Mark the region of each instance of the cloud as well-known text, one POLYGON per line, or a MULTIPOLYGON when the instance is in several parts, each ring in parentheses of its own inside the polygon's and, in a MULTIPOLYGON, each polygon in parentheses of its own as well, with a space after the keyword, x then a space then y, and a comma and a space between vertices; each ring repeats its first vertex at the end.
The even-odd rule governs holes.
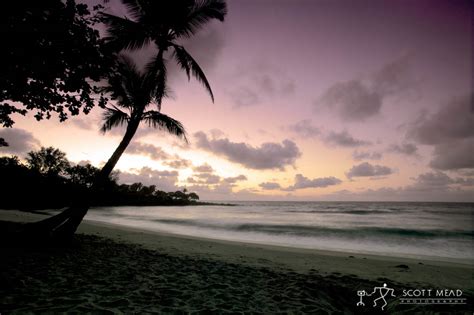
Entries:
POLYGON ((96 124, 93 122, 89 120, 76 118, 70 118, 72 124, 81 129, 85 130, 89 130, 98 129, 96 124))
POLYGON ((260 183, 259 186, 260 187, 264 190, 278 190, 282 188, 280 184, 273 182, 262 182, 264 183, 260 183))
POLYGON ((469 139, 460 140, 450 143, 440 144, 435 146, 434 154, 430 166, 436 169, 443 170, 452 170, 468 168, 474 169, 474 137, 469 139))
POLYGON ((204 173, 213 173, 214 171, 214 170, 210 165, 206 163, 206 164, 201 165, 199 166, 193 167, 193 171, 195 172, 204 173))
POLYGON ((404 188, 407 190, 414 191, 428 191, 432 192, 437 191, 447 191, 462 188, 470 187, 474 186, 474 177, 464 177, 453 178, 449 176, 445 173, 440 171, 436 171, 432 172, 428 172, 420 174, 416 178, 412 178, 415 183, 404 188))
POLYGON ((205 133, 201 132, 196 132, 194 136, 196 140, 196 147, 226 158, 230 161, 240 164, 248 168, 255 169, 275 169, 284 170, 287 165, 294 165, 297 158, 301 157, 301 153, 297 145, 292 141, 287 139, 282 141, 282 143, 263 143, 258 147, 254 147, 242 142, 233 142, 226 138, 215 138, 209 139, 205 133))
POLYGON ((383 157, 382 153, 378 152, 374 152, 360 151, 357 150, 353 152, 352 156, 355 161, 368 160, 379 160, 383 157))
POLYGON ((252 106, 257 104, 261 101, 258 95, 255 91, 248 87, 242 86, 240 86, 231 91, 228 92, 235 107, 239 108, 242 107, 252 106))
POLYGON ((166 160, 170 158, 170 155, 164 151, 159 147, 150 144, 138 142, 132 142, 127 148, 126 153, 130 154, 141 155, 147 156, 154 160, 161 161, 166 160))
POLYGON ((332 131, 328 134, 323 137, 323 141, 327 144, 336 146, 347 147, 358 147, 362 146, 371 145, 371 142, 358 139, 357 139, 352 136, 345 130, 346 131, 338 132, 334 132, 332 131))
POLYGON ((429 202, 474 202, 474 191, 465 189, 453 189, 445 188, 434 190, 420 190, 410 186, 396 188, 384 187, 377 189, 370 189, 354 192, 343 190, 332 193, 322 196, 325 200, 350 201, 367 201, 371 202, 376 201, 384 201, 388 202, 399 201, 413 201, 418 202, 422 201, 429 202))
POLYGON ((436 113, 429 115, 425 114, 409 127, 407 134, 408 138, 412 139, 420 144, 431 145, 441 144, 456 140, 470 138, 474 137, 474 112, 471 106, 471 96, 467 95, 462 98, 455 99, 441 107, 436 113))
POLYGON ((390 96, 399 95, 408 90, 416 90, 417 82, 413 79, 409 62, 410 57, 407 54, 398 59, 385 65, 373 74, 369 76, 367 80, 355 79, 342 82, 338 82, 329 87, 318 99, 314 104, 316 109, 322 105, 337 113, 342 120, 355 122, 356 121, 364 121, 369 118, 378 115, 386 98, 390 96))
POLYGON ((287 129, 305 138, 312 138, 320 135, 321 131, 316 127, 312 126, 311 120, 307 119, 308 120, 302 120, 294 124, 288 126, 287 129))
POLYGON ((452 100, 443 106, 436 112, 430 115, 424 115, 408 127, 407 138, 411 139, 420 144, 429 145, 434 145, 434 150, 433 157, 430 163, 430 167, 441 170, 453 170, 469 168, 474 168, 474 110, 471 104, 471 95, 463 96, 452 100))
POLYGON ((193 167, 193 172, 194 172, 192 176, 187 178, 186 181, 191 184, 194 184, 202 186, 216 185, 217 184, 231 188, 234 187, 237 182, 247 180, 247 177, 244 175, 240 175, 233 177, 229 177, 223 178, 213 173, 215 170, 208 164, 204 164, 202 165, 193 167))
POLYGON ((415 188, 423 190, 430 190, 435 189, 440 187, 444 187, 454 183, 455 181, 443 172, 438 171, 436 172, 429 172, 421 174, 416 178, 414 178, 415 184, 411 188, 415 188))
POLYGON ((180 157, 177 155, 176 154, 172 160, 165 161, 164 164, 165 165, 175 169, 183 169, 188 168, 192 166, 192 162, 190 160, 184 159, 180 157))
POLYGON ((140 169, 134 169, 129 172, 125 172, 123 171, 119 172, 119 183, 131 184, 136 182, 140 182, 145 185, 156 185, 158 190, 169 191, 174 191, 179 188, 175 185, 178 180, 179 173, 176 171, 166 171, 154 170, 148 167, 144 167, 140 169))
POLYGON ((232 79, 233 80, 232 84, 233 88, 227 91, 235 108, 257 105, 263 101, 272 99, 276 97, 284 97, 293 94, 295 90, 295 83, 283 70, 276 66, 265 62, 257 63, 238 69, 237 73, 233 74, 232 79))
POLYGON ((334 110, 343 119, 349 121, 362 121, 379 113, 382 103, 382 97, 378 94, 371 91, 359 81, 355 80, 344 82, 340 82, 335 84, 326 90, 317 103, 319 104, 323 104, 334 110))
POLYGON ((371 76, 372 89, 382 96, 388 96, 397 94, 409 90, 416 89, 418 82, 412 75, 410 63, 410 55, 406 54, 400 58, 388 63, 371 76))
POLYGON ((412 143, 403 143, 401 144, 394 144, 389 147, 388 151, 391 152, 400 154, 405 155, 412 156, 417 155, 417 151, 418 149, 416 145, 412 143))
POLYGON ((6 128, 0 130, 0 138, 3 138, 8 144, 8 146, 0 146, 0 153, 7 153, 14 154, 18 155, 26 153, 29 151, 38 149, 41 145, 39 140, 34 137, 33 134, 28 131, 21 129, 4 129, 6 128))
POLYGON ((229 184, 233 184, 240 181, 244 181, 248 179, 247 178, 245 175, 237 175, 239 176, 232 177, 228 177, 223 179, 224 182, 229 184))
POLYGON ((305 139, 318 137, 326 144, 331 146, 348 147, 358 147, 362 146, 371 145, 371 142, 355 138, 346 130, 339 132, 332 131, 328 132, 323 131, 319 128, 312 125, 311 120, 307 119, 306 120, 302 120, 294 124, 282 128, 290 131, 305 139))
POLYGON ((377 165, 373 165, 367 162, 365 162, 358 165, 353 166, 346 174, 347 177, 351 179, 351 178, 356 177, 377 177, 389 175, 393 173, 394 171, 390 168, 385 166, 377 165))
POLYGON ((197 173, 199 174, 194 174, 193 177, 188 177, 186 181, 189 183, 196 184, 203 184, 210 185, 219 183, 221 181, 221 177, 217 175, 210 173, 197 173))
POLYGON ((322 188, 342 183, 342 180, 339 179, 334 177, 329 177, 310 179, 306 177, 301 174, 297 174, 295 177, 294 181, 294 185, 284 189, 284 190, 288 191, 297 190, 295 189, 316 188, 322 188))

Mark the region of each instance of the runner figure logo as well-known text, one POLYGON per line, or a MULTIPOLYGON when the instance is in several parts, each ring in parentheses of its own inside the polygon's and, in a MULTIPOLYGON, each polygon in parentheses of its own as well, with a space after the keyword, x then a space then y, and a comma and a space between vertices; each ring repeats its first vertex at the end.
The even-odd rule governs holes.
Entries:
POLYGON ((380 296, 373 300, 374 304, 373 307, 376 307, 378 301, 383 302, 383 305, 381 305, 381 309, 384 310, 384 308, 387 304, 387 302, 385 298, 390 294, 390 296, 395 297, 394 290, 393 288, 388 288, 386 283, 384 283, 383 286, 379 287, 374 287, 374 289, 372 293, 368 293, 364 290, 357 291, 357 295, 359 296, 359 302, 356 303, 357 306, 365 306, 363 299, 364 296, 371 296, 376 293, 380 296))

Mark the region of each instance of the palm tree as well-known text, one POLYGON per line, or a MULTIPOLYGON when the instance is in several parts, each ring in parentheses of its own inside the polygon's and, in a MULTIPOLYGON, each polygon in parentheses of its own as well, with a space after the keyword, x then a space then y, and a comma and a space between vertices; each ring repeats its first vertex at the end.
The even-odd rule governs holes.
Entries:
MULTIPOLYGON (((185 132, 181 123, 161 113, 162 100, 167 96, 167 71, 164 53, 173 48, 172 56, 190 79, 191 74, 202 83, 214 102, 214 97, 209 82, 199 65, 177 40, 192 36, 207 23, 213 19, 223 21, 227 11, 225 0, 121 0, 127 7, 133 20, 103 13, 104 21, 107 25, 109 34, 105 41, 117 51, 140 49, 153 42, 157 49, 157 55, 147 64, 145 73, 140 72, 130 60, 122 55, 119 57, 117 69, 109 78, 109 85, 104 89, 117 101, 116 106, 106 108, 102 130, 106 132, 120 125, 127 125, 125 135, 117 148, 99 173, 93 188, 100 188, 108 177, 135 134, 142 120, 153 127, 165 130, 186 140, 185 132), (156 105, 156 110, 149 110, 148 106, 152 104, 156 105)), ((34 224, 25 234, 29 240, 29 234, 37 235, 46 233, 48 238, 60 239, 69 239, 74 233, 89 209, 88 197, 75 200, 72 206, 59 214, 34 224)))
POLYGON ((165 53, 172 48, 171 56, 186 73, 189 81, 191 74, 202 83, 214 102, 214 96, 209 83, 203 71, 199 65, 183 46, 177 43, 180 39, 191 37, 207 23, 214 19, 222 21, 227 13, 227 7, 224 0, 170 0, 166 1, 138 0, 121 0, 128 9, 132 19, 101 13, 108 28, 109 35, 106 40, 110 46, 117 51, 126 50, 137 50, 154 43, 157 53, 147 65, 149 71, 155 79, 158 87, 157 91, 158 110, 161 106, 161 100, 166 94, 167 69, 166 64, 165 53))
POLYGON ((106 180, 110 175, 116 164, 136 133, 141 122, 143 121, 151 127, 166 131, 186 141, 187 141, 185 129, 180 122, 164 114, 159 110, 149 109, 154 104, 158 109, 162 99, 166 94, 157 94, 156 91, 158 87, 154 84, 149 72, 141 73, 131 59, 121 54, 119 58, 117 70, 115 74, 109 78, 109 84, 104 90, 110 94, 112 98, 116 100, 116 104, 110 107, 106 107, 103 118, 104 122, 101 128, 101 132, 105 133, 118 126, 126 125, 126 131, 122 140, 112 155, 100 171, 97 186, 102 180, 106 180))
MULTIPOLYGON (((150 109, 152 105, 158 105, 166 94, 157 94, 156 90, 160 88, 153 84, 154 80, 150 79, 151 74, 147 72, 141 73, 130 58, 120 54, 117 61, 117 66, 113 74, 109 76, 108 85, 103 89, 116 101, 114 105, 105 108, 104 121, 101 131, 105 133, 115 127, 126 125, 126 131, 123 138, 112 155, 100 171, 91 189, 101 189, 111 174, 116 164, 133 138, 141 122, 145 122, 152 127, 166 131, 187 141, 185 129, 180 122, 156 110, 150 109)), ((49 237, 53 236, 64 240, 68 239, 73 235, 89 208, 87 196, 80 196, 71 207, 57 215, 34 224, 33 233, 47 232, 49 237)))

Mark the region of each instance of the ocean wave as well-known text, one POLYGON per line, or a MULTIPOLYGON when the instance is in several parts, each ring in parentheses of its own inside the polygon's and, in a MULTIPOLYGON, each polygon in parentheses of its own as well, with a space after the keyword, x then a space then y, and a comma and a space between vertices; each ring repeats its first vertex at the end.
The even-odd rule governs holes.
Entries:
POLYGON ((458 230, 438 230, 440 229, 421 230, 396 228, 376 227, 350 228, 346 229, 316 226, 300 225, 261 224, 221 224, 217 223, 183 219, 154 219, 153 221, 158 223, 185 226, 190 226, 202 228, 243 232, 255 232, 269 234, 287 235, 311 237, 362 238, 366 237, 399 238, 460 238, 465 239, 474 238, 474 231, 458 230))

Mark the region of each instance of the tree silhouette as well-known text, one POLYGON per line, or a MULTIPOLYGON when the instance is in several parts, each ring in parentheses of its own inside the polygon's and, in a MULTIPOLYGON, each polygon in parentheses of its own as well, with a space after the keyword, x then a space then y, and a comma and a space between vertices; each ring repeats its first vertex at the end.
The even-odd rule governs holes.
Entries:
MULTIPOLYGON (((0 174, 2 174, 2 181, 0 181, 0 208, 9 209, 28 209, 32 210, 45 209, 59 209, 68 205, 75 198, 81 198, 92 186, 95 182, 100 170, 90 164, 72 166, 67 168, 64 174, 54 174, 43 173, 23 162, 16 156, 0 157, 0 174)), ((185 189, 178 199, 176 193, 157 190, 155 185, 146 186, 141 183, 126 184, 118 185, 113 172, 100 191, 91 191, 88 205, 100 206, 145 205, 149 206, 166 205, 182 205, 197 204, 198 196, 194 193, 186 193, 185 189)), ((62 154, 52 154, 63 160, 62 154)), ((32 152, 37 155, 42 151, 32 152)), ((65 163, 54 163, 55 165, 65 163)))
POLYGON ((66 154, 58 149, 51 147, 41 147, 40 151, 30 151, 27 155, 26 161, 29 168, 39 172, 39 173, 44 175, 51 176, 64 175, 70 166, 69 162, 66 158, 66 154))
MULTIPOLYGON (((103 185, 132 139, 142 121, 153 127, 164 130, 186 140, 185 131, 181 123, 161 113, 162 101, 167 95, 167 68, 164 54, 169 48, 173 49, 172 56, 190 78, 191 74, 205 86, 214 102, 214 97, 209 82, 198 64, 186 50, 176 42, 181 38, 192 36, 207 23, 213 19, 223 20, 227 12, 226 3, 222 0, 190 0, 174 1, 122 0, 133 19, 124 18, 102 13, 103 19, 108 26, 109 35, 106 39, 107 45, 118 52, 125 49, 138 50, 153 42, 158 50, 157 54, 148 64, 142 74, 130 59, 122 55, 118 59, 116 69, 109 75, 108 86, 104 89, 117 104, 107 107, 104 116, 103 133, 115 127, 126 124, 126 132, 118 147, 101 170, 92 188, 99 189, 103 185), (156 109, 152 110, 147 107, 154 104, 156 109)), ((73 235, 89 208, 86 196, 59 214, 35 224, 36 231, 46 232, 47 236, 59 239, 68 239, 73 235)), ((187 198, 185 192, 176 197, 187 198)))
POLYGON ((100 131, 105 133, 115 127, 126 125, 126 131, 124 137, 115 151, 101 170, 100 174, 100 178, 107 178, 110 174, 123 153, 131 141, 142 121, 155 128, 166 131, 187 141, 183 125, 178 121, 162 113, 158 110, 150 109, 151 105, 160 108, 163 94, 156 93, 157 87, 151 78, 151 74, 148 72, 141 73, 131 59, 121 54, 118 61, 117 72, 109 78, 109 84, 105 89, 116 102, 116 106, 107 107, 104 116, 104 123, 100 131))
POLYGON ((68 168, 66 172, 68 177, 71 182, 78 185, 82 185, 88 188, 92 187, 100 171, 100 170, 89 163, 85 165, 75 165, 68 168))
POLYGON ((99 33, 93 26, 99 20, 97 14, 101 6, 96 7, 91 11, 86 4, 78 4, 73 0, 64 1, 58 0, 33 1, 28 0, 15 0, 0 9, 0 32, 4 44, 0 50, 0 123, 5 127, 11 127, 14 122, 11 115, 18 114, 24 115, 33 110, 36 119, 50 118, 51 113, 57 112, 61 121, 67 119, 68 114, 77 115, 81 109, 87 114, 94 105, 105 105, 105 99, 98 96, 98 82, 107 74, 114 57, 105 47, 99 33))
POLYGON ((166 94, 167 67, 164 54, 171 48, 173 50, 172 57, 186 73, 189 80, 191 75, 201 82, 209 93, 213 102, 214 97, 209 83, 201 67, 178 41, 182 38, 191 37, 206 24, 214 19, 222 21, 227 13, 227 7, 224 0, 192 0, 170 1, 122 0, 123 4, 127 6, 132 19, 125 18, 103 13, 104 21, 108 26, 109 36, 104 39, 115 50, 138 50, 154 42, 158 54, 147 64, 148 71, 156 78, 157 90, 158 110, 161 110, 161 100, 166 94))

